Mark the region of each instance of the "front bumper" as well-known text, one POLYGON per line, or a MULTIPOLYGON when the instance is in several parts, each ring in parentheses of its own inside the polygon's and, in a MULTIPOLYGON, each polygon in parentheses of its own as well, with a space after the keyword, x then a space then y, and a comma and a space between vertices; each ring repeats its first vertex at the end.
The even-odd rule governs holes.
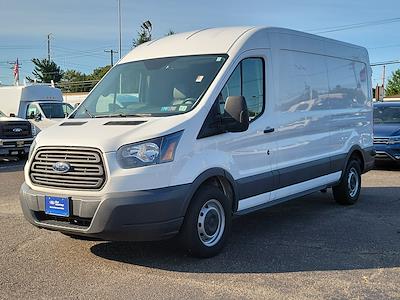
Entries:
POLYGON ((378 161, 393 161, 400 162, 400 144, 390 145, 375 144, 374 147, 376 151, 376 154, 375 159, 378 161))
MULTIPOLYGON (((175 186, 164 188, 142 191, 106 194, 100 197, 82 197, 74 196, 70 197, 71 216, 67 218, 54 217, 44 214, 44 202, 45 194, 31 189, 25 182, 21 187, 20 198, 21 206, 25 217, 29 222, 38 227, 76 235, 98 238, 105 240, 142 241, 159 240, 169 238, 178 233, 184 218, 188 193, 190 189, 190 184, 175 186)), ((62 194, 47 196, 67 196, 62 194)))
POLYGON ((25 139, 0 139, 0 155, 7 155, 22 154, 29 153, 29 150, 34 138, 29 138, 25 139))

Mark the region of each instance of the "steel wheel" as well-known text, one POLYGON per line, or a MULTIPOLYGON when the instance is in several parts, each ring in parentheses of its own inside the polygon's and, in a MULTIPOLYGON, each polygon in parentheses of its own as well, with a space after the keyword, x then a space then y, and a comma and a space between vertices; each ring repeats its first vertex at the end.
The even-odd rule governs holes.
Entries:
POLYGON ((211 199, 204 204, 200 210, 198 217, 198 222, 197 231, 201 242, 207 247, 211 247, 218 243, 222 236, 224 232, 225 224, 225 215, 224 210, 220 202, 215 199, 211 199))
POLYGON ((354 197, 357 193, 359 188, 359 176, 356 169, 354 167, 349 170, 347 184, 348 182, 348 188, 350 197, 354 197))

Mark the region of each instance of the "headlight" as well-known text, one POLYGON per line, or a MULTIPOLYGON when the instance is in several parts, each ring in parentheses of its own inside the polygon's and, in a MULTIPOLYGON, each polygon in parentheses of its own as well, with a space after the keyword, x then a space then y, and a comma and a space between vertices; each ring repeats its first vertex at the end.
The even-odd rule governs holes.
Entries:
POLYGON ((30 148, 28 156, 28 160, 30 160, 36 146, 36 140, 34 140, 31 145, 30 148))
POLYGON ((173 161, 176 149, 179 141, 182 135, 183 131, 179 132, 162 137, 141 142, 125 145, 119 148, 117 152, 117 160, 122 168, 133 168, 168 162, 173 161))
POLYGON ((32 136, 35 137, 37 133, 37 131, 35 125, 34 126, 31 122, 31 128, 32 136))
POLYGON ((395 137, 390 137, 388 143, 389 144, 399 144, 400 142, 400 136, 393 136, 395 137))

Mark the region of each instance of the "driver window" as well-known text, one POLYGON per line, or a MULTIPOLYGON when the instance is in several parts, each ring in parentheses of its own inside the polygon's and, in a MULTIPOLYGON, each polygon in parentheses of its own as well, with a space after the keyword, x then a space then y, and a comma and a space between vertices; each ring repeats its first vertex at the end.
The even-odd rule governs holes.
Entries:
POLYGON ((39 112, 38 108, 36 104, 29 104, 27 108, 26 117, 28 119, 34 119, 35 117, 39 112))
POLYGON ((262 113, 264 105, 264 63, 262 58, 248 58, 241 61, 234 71, 222 90, 219 97, 220 111, 223 112, 225 103, 228 96, 241 96, 245 97, 249 112, 249 117, 250 121, 262 113))

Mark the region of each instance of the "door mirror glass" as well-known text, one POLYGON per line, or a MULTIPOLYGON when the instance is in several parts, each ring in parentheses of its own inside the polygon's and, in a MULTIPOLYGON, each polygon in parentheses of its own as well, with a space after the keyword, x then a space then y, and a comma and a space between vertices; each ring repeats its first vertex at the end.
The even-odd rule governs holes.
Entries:
POLYGON ((226 131, 235 132, 239 132, 246 131, 249 126, 249 114, 245 98, 242 96, 228 96, 225 102, 224 113, 224 123, 226 131))

